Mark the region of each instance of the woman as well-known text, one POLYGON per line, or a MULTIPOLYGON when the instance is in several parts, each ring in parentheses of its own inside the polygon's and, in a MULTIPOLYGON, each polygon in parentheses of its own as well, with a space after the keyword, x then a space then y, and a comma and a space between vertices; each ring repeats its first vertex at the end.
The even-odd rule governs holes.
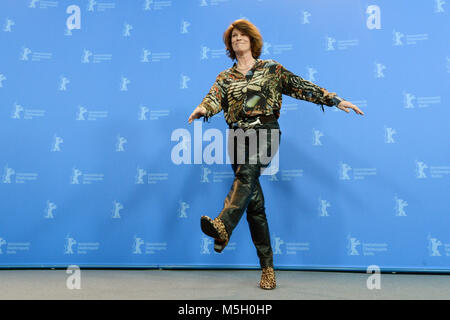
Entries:
POLYGON ((215 251, 222 252, 229 240, 233 230, 246 210, 251 235, 259 258, 262 271, 260 287, 264 289, 274 289, 276 285, 270 236, 265 211, 263 194, 259 180, 260 172, 269 165, 260 161, 260 156, 270 151, 270 157, 274 156, 277 150, 278 144, 274 147, 271 137, 279 128, 278 122, 283 94, 322 105, 333 106, 347 112, 352 109, 358 114, 363 115, 362 111, 353 104, 322 88, 293 74, 275 60, 259 60, 263 43, 262 38, 257 28, 248 21, 240 19, 235 21, 228 27, 223 36, 228 56, 233 60, 238 60, 232 67, 220 73, 209 92, 197 108, 193 111, 188 120, 189 123, 201 117, 205 120, 223 110, 225 119, 230 129, 255 130, 259 144, 261 131, 266 131, 267 138, 257 150, 256 161, 250 161, 254 155, 249 152, 249 139, 234 144, 233 149, 240 148, 245 150, 245 161, 236 161, 236 151, 231 159, 235 177, 231 189, 226 197, 222 211, 215 219, 205 216, 201 216, 201 228, 205 234, 215 239, 215 251))

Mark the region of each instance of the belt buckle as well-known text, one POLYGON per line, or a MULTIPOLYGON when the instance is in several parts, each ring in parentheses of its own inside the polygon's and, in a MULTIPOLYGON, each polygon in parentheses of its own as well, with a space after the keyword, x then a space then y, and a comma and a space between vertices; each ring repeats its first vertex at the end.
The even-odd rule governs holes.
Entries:
POLYGON ((259 116, 255 121, 247 124, 247 128, 251 128, 259 124, 262 124, 259 118, 259 116))
POLYGON ((248 123, 249 122, 244 122, 241 120, 236 122, 232 124, 232 128, 235 128, 236 126, 241 129, 245 130, 251 128, 252 128, 257 125, 262 123, 258 117, 255 121, 248 123))

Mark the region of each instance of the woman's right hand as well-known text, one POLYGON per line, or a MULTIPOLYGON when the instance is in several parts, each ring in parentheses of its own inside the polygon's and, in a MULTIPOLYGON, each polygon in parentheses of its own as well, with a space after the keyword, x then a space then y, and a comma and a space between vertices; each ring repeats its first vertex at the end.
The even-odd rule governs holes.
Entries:
POLYGON ((198 106, 192 113, 189 118, 188 121, 190 123, 194 120, 206 115, 206 109, 204 107, 198 106))

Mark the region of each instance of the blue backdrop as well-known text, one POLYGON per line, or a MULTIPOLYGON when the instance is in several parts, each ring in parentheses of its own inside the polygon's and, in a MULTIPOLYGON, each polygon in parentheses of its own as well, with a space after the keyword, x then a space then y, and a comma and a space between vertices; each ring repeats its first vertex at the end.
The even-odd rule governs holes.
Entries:
POLYGON ((103 0, 84 1, 2 0, 0 10, 0 266, 52 267, 74 264, 84 267, 258 267, 258 261, 244 215, 222 255, 213 252, 213 242, 200 231, 200 215, 217 216, 234 176, 229 164, 194 161, 194 143, 202 153, 211 142, 201 135, 216 128, 216 142, 225 144, 226 126, 221 112, 206 123, 187 124, 188 116, 208 92, 218 73, 233 64, 225 53, 222 34, 232 21, 244 17, 259 27, 265 41, 261 59, 275 59, 291 71, 351 101, 366 113, 362 116, 327 107, 324 114, 317 105, 285 96, 279 122, 283 133, 279 155, 279 172, 261 177, 274 252, 275 267, 364 270, 370 265, 378 265, 382 270, 415 271, 450 271, 450 207, 448 199, 450 180, 449 106, 450 44, 448 40, 449 4, 442 0, 412 1, 260 0, 151 0, 147 1, 103 0), (179 164, 173 159, 178 149, 189 161, 179 164))

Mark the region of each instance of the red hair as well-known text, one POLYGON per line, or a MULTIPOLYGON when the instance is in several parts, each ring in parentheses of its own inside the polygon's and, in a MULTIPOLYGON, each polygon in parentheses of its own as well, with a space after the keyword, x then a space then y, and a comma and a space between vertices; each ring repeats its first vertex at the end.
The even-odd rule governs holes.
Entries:
POLYGON ((255 59, 260 57, 263 45, 263 40, 261 35, 257 27, 250 22, 243 19, 239 19, 230 24, 230 25, 226 30, 223 35, 223 40, 226 46, 227 55, 233 60, 236 59, 236 55, 232 47, 231 40, 232 33, 235 28, 250 38, 250 40, 252 55, 255 59))

